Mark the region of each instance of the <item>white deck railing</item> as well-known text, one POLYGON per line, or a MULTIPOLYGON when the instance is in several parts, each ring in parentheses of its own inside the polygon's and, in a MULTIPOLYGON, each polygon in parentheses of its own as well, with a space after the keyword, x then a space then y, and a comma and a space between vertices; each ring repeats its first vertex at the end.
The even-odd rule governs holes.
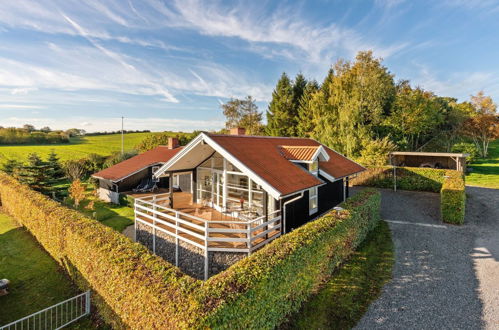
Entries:
POLYGON ((267 215, 267 222, 265 215, 251 220, 209 220, 173 209, 167 207, 158 203, 169 200, 169 194, 161 194, 147 197, 135 199, 135 217, 137 222, 145 224, 174 237, 180 240, 185 241, 197 247, 211 251, 240 252, 245 252, 250 253, 254 251, 279 236, 281 231, 281 223, 280 210, 275 211, 267 215), (230 247, 224 246, 218 246, 217 243, 242 243, 240 244, 234 244, 230 247))

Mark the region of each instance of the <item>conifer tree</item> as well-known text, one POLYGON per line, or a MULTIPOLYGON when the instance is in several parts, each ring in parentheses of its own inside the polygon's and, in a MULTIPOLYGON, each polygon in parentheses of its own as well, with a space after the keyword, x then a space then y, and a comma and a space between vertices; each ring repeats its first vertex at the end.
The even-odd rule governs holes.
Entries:
POLYGON ((267 116, 267 134, 271 136, 290 136, 290 131, 289 127, 293 124, 294 119, 292 115, 293 111, 293 88, 290 80, 286 73, 283 73, 276 86, 272 94, 272 99, 268 107, 267 116))
POLYGON ((21 163, 14 159, 8 159, 3 165, 1 170, 10 175, 13 175, 15 171, 19 169, 21 165, 21 163))
POLYGON ((314 113, 315 105, 312 101, 314 96, 319 90, 318 83, 314 80, 307 83, 300 101, 298 109, 297 135, 303 137, 309 137, 313 131, 314 125, 313 119, 314 113))
POLYGON ((49 175, 50 179, 55 180, 60 179, 64 174, 64 172, 60 163, 57 155, 54 150, 52 150, 48 157, 47 162, 48 170, 50 171, 49 175))
POLYGON ((36 190, 41 192, 46 193, 50 190, 48 186, 50 182, 50 179, 47 174, 48 165, 44 162, 41 159, 36 153, 32 153, 28 155, 28 163, 21 166, 17 172, 16 170, 15 176, 20 182, 28 185, 32 188, 36 190))

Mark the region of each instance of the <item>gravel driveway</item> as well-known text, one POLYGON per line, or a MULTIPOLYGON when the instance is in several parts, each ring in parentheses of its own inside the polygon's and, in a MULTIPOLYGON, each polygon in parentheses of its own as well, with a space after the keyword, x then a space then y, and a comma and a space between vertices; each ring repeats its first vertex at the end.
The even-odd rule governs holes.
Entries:
POLYGON ((465 226, 455 226, 444 224, 439 220, 439 194, 432 193, 382 190, 382 217, 389 222, 394 242, 396 259, 393 271, 393 278, 384 288, 380 298, 372 304, 358 324, 356 329, 499 329, 499 190, 471 187, 467 187, 467 209, 465 226))

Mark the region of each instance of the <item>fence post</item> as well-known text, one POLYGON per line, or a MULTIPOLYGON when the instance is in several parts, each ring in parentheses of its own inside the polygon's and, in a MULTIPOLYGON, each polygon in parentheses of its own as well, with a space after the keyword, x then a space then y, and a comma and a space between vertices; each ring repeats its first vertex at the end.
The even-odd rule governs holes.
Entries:
POLYGON ((156 222, 155 220, 157 216, 156 213, 156 195, 153 195, 152 201, 153 205, 153 229, 152 227, 153 233, 153 254, 156 254, 156 222))
POLYGON ((209 263, 208 258, 209 260, 208 243, 208 238, 209 234, 208 229, 208 223, 209 222, 205 221, 205 254, 204 273, 204 280, 207 280, 208 278, 208 271, 209 263))
MULTIPOLYGON (((179 221, 175 220, 175 264, 178 268, 179 262, 179 247, 178 230, 178 222, 179 221)), ((178 213, 179 212, 175 212, 175 218, 177 219, 179 218, 178 213)))
POLYGON ((85 312, 86 316, 88 314, 90 314, 90 290, 88 290, 85 294, 86 299, 85 312))

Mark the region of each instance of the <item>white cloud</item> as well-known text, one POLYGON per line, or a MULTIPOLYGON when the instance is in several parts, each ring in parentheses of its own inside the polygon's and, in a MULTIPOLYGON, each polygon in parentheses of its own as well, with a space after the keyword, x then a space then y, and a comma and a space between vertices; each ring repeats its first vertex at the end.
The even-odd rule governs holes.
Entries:
POLYGON ((27 104, 0 104, 0 109, 39 109, 44 108, 43 106, 27 104))
MULTIPOLYGON (((54 119, 33 117, 34 118, 18 117, 9 117, 2 121, 2 125, 6 127, 19 127, 27 123, 29 123, 37 127, 49 126, 53 129, 67 129, 71 127, 84 129, 88 132, 103 131, 116 131, 121 129, 121 118, 74 117, 66 118, 62 121, 54 119)), ((224 122, 217 120, 188 120, 176 118, 135 118, 125 118, 125 129, 141 130, 162 131, 168 130, 179 131, 208 130, 217 130, 224 127, 224 122)))
POLYGON ((34 91, 39 90, 36 88, 13 88, 10 93, 13 95, 26 95, 31 92, 34 91))

